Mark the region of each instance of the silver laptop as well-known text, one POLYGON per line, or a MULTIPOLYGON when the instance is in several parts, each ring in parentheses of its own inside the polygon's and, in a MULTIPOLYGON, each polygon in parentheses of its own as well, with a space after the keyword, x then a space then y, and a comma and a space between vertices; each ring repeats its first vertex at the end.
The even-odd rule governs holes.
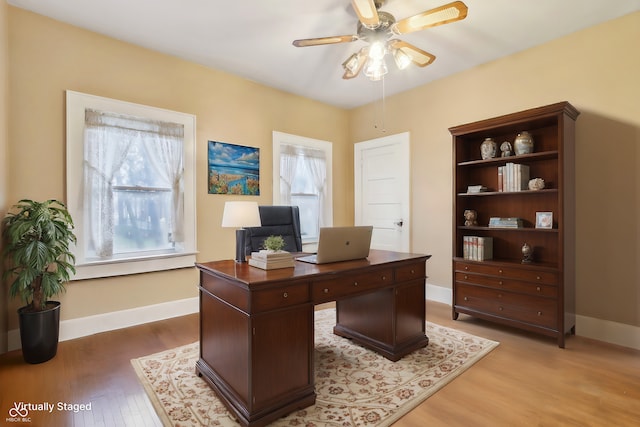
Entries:
POLYGON ((353 226, 351 227, 321 227, 319 237, 317 252, 316 254, 297 258, 297 260, 311 263, 320 264, 366 258, 369 253, 373 226, 353 226))

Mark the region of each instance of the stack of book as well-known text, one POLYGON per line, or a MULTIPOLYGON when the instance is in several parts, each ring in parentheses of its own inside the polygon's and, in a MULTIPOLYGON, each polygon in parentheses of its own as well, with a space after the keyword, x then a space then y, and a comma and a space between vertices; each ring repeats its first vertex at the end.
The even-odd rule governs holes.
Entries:
POLYGON ((467 189, 467 193, 479 193, 488 191, 487 187, 486 187, 482 185, 469 185, 467 189))
POLYGON ((511 217, 501 218, 503 217, 490 217, 489 227, 494 228, 519 228, 523 227, 523 222, 521 218, 511 217))
POLYGON ((528 165, 511 163, 507 163, 503 166, 498 166, 498 191, 510 192, 527 190, 530 174, 530 169, 528 165))
POLYGON ((295 267, 294 259, 291 253, 284 251, 276 251, 262 250, 258 252, 252 252, 251 256, 248 261, 249 265, 266 270, 295 267))
POLYGON ((489 260, 493 258, 493 237, 463 236, 463 258, 467 260, 480 261, 489 260))

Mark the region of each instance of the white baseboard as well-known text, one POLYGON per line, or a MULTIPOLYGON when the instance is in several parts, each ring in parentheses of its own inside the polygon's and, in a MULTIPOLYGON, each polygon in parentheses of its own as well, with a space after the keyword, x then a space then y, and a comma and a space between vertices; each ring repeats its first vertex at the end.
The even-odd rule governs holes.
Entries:
MULTIPOLYGON (((60 327, 60 341, 68 340, 98 333, 180 316, 199 312, 199 302, 198 297, 185 299, 131 309, 74 319, 62 321, 60 327)), ((640 350, 640 327, 584 316, 576 315, 576 333, 580 336, 622 346, 640 350)), ((444 287, 426 284, 426 299, 450 305, 452 300, 452 289, 444 287)), ((8 332, 8 351, 20 349, 20 339, 19 330, 15 329, 8 332)))
POLYGON ((640 327, 631 325, 614 322, 585 316, 576 315, 576 334, 583 337, 640 350, 640 327))
MULTIPOLYGON (((199 297, 190 298, 163 303, 85 317, 61 321, 60 325, 59 340, 63 341, 108 331, 185 315, 199 312, 199 297)), ((9 330, 8 337, 8 351, 21 348, 19 329, 9 330)))
MULTIPOLYGON (((585 316, 576 315, 576 335, 587 338, 635 349, 640 350, 640 327, 631 325, 614 322, 585 316)), ((452 299, 452 289, 428 284, 426 286, 426 296, 427 300, 443 303, 451 305, 452 299)))
POLYGON ((452 289, 439 286, 433 285, 426 283, 426 299, 428 300, 446 304, 451 305, 452 299, 452 289))

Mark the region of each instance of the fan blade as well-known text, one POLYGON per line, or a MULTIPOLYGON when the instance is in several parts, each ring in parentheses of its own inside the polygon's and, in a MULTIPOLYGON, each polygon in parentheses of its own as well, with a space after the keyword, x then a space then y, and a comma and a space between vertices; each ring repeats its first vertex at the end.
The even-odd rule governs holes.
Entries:
POLYGON ((430 64, 435 60, 435 56, 427 52, 420 49, 413 45, 403 41, 399 40, 391 40, 389 43, 392 49, 398 49, 407 54, 411 59, 413 63, 420 67, 424 67, 430 64))
POLYGON ((375 4, 374 0, 352 0, 352 5, 360 21, 365 27, 374 29, 378 27, 380 23, 377 10, 375 4))
POLYGON ((392 25, 391 30, 394 34, 404 34, 422 30, 427 28, 449 23, 464 19, 467 15, 468 8, 462 1, 456 1, 445 5, 441 6, 399 21, 392 25))
POLYGON ((338 36, 315 38, 294 40, 293 45, 297 47, 302 47, 320 45, 330 44, 334 44, 346 42, 352 42, 358 39, 358 37, 354 35, 346 35, 342 36, 338 36))
POLYGON ((364 47, 359 51, 355 54, 350 57, 342 64, 345 71, 343 75, 343 79, 351 79, 357 76, 362 69, 368 58, 368 47, 364 47), (351 61, 355 61, 355 66, 351 67, 350 66, 351 61))

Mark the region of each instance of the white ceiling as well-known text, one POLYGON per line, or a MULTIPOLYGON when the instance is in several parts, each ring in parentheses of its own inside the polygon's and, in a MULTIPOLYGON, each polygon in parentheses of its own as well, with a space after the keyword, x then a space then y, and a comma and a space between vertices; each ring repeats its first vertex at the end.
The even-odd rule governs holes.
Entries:
MULTIPOLYGON (((364 45, 364 41, 298 48, 291 45, 294 39, 356 34, 357 17, 348 0, 6 0, 9 4, 127 42, 235 74, 266 85, 340 107, 353 108, 381 98, 381 82, 371 82, 361 75, 351 80, 342 80, 342 62, 364 45)), ((384 92, 388 96, 514 53, 596 24, 640 10, 640 0, 463 0, 469 9, 467 19, 398 37, 436 56, 435 63, 424 68, 412 66, 403 71, 396 70, 393 63, 389 64, 389 73, 384 80, 384 92)), ((447 3, 452 0, 388 0, 381 9, 392 14, 399 20, 447 3)))

